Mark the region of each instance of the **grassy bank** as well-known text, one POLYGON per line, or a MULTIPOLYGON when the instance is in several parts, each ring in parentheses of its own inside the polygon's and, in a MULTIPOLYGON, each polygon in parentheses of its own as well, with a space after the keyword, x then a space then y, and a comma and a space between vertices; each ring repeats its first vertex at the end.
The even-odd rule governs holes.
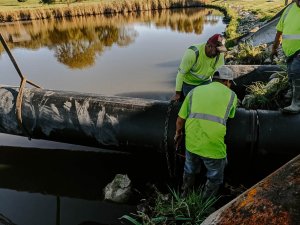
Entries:
POLYGON ((231 20, 227 27, 225 32, 227 39, 227 46, 231 46, 234 45, 234 39, 240 36, 237 32, 237 28, 241 20, 240 15, 239 15, 241 11, 247 11, 252 13, 256 16, 258 20, 263 21, 270 19, 280 11, 284 8, 284 1, 280 0, 267 1, 265 0, 245 0, 241 1, 237 0, 211 0, 208 4, 219 7, 227 12, 227 17, 231 20))
POLYGON ((238 11, 243 9, 243 10, 251 12, 257 15, 257 17, 261 20, 265 20, 269 19, 282 9, 284 6, 284 2, 286 1, 280 0, 274 0, 270 1, 262 0, 225 0, 227 1, 221 0, 212 0, 210 1, 212 4, 223 5, 233 10, 238 11))
MULTIPOLYGON (((112 0, 90 0, 73 3, 67 5, 66 3, 58 4, 40 4, 40 7, 37 7, 36 1, 30 0, 30 2, 21 3, 25 6, 21 9, 19 7, 20 3, 16 4, 16 2, 14 6, 5 6, 0 4, 1 8, 0 13, 0 22, 7 22, 23 20, 47 19, 67 17, 84 16, 104 14, 111 13, 121 13, 125 14, 129 12, 143 11, 146 10, 161 9, 202 6, 204 0, 147 0, 149 1, 141 0, 118 0, 120 1, 112 0)), ((13 1, 11 0, 4 0, 7 1, 13 1)))
MULTIPOLYGON (((81 8, 94 6, 108 9, 104 12, 115 11, 120 12, 125 11, 148 10, 150 9, 176 7, 183 7, 195 5, 198 5, 204 2, 210 4, 237 11, 243 9, 257 14, 260 19, 268 19, 282 9, 285 1, 279 0, 268 1, 262 0, 246 0, 242 1, 236 0, 165 0, 79 0, 56 0, 56 3, 52 4, 42 4, 40 0, 28 0, 25 2, 18 2, 18 0, 1 0, 0 5, 0 13, 8 12, 17 14, 29 10, 34 10, 38 9, 39 11, 52 9, 71 10, 74 8, 81 7, 81 8), (124 10, 120 9, 125 6, 124 10)), ((23 19, 21 16, 12 16, 10 17, 23 19)))

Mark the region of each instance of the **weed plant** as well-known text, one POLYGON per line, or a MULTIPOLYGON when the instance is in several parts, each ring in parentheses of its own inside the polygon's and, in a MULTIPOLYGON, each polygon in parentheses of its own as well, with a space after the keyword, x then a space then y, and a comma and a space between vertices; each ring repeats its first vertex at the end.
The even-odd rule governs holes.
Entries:
POLYGON ((285 102, 284 95, 289 87, 287 72, 283 71, 284 72, 277 72, 271 76, 273 78, 267 83, 260 82, 256 82, 253 84, 248 86, 246 90, 248 93, 244 98, 242 102, 242 106, 248 109, 258 109, 275 110, 281 108, 285 106, 285 102))
POLYGON ((245 64, 263 64, 264 60, 269 57, 270 53, 266 51, 265 52, 266 46, 264 45, 254 46, 250 44, 246 43, 243 43, 238 46, 239 50, 238 52, 237 59, 240 63, 245 64))
POLYGON ((186 197, 181 197, 178 192, 170 188, 170 193, 165 195, 159 192, 156 193, 156 197, 154 203, 154 205, 149 208, 151 209, 149 213, 139 211, 135 214, 129 215, 125 215, 121 217, 122 220, 126 220, 135 225, 173 225, 177 224, 188 225, 197 225, 201 223, 212 211, 212 207, 217 200, 218 199, 214 197, 204 198, 202 189, 190 191, 186 197))
POLYGON ((270 55, 270 52, 266 45, 267 44, 260 45, 258 46, 254 46, 248 43, 242 43, 235 47, 233 51, 228 52, 225 57, 227 61, 233 59, 234 59, 234 64, 257 65, 263 64, 270 55))

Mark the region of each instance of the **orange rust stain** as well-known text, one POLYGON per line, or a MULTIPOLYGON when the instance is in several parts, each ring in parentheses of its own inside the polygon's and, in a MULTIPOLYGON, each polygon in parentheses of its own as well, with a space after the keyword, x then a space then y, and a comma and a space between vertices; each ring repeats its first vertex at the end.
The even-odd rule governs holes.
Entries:
POLYGON ((244 207, 244 206, 249 204, 249 203, 254 201, 254 198, 257 193, 257 192, 256 188, 251 189, 249 192, 248 192, 246 197, 241 203, 238 208, 240 208, 244 207))
POLYGON ((275 206, 272 202, 265 199, 254 199, 254 203, 250 206, 248 204, 246 208, 238 209, 233 206, 224 211, 217 224, 220 225, 290 225, 290 216, 288 211, 283 210, 276 205, 275 206))

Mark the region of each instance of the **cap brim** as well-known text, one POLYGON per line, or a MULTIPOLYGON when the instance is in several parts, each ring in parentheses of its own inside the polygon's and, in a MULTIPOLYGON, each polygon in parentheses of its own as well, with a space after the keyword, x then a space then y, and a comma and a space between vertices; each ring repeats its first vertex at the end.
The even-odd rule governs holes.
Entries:
POLYGON ((230 79, 226 78, 223 77, 223 78, 218 75, 214 75, 213 78, 215 79, 226 80, 230 80, 235 86, 236 84, 233 78, 230 79))
POLYGON ((222 53, 223 52, 227 52, 227 48, 224 46, 219 46, 215 48, 219 51, 218 52, 222 53))

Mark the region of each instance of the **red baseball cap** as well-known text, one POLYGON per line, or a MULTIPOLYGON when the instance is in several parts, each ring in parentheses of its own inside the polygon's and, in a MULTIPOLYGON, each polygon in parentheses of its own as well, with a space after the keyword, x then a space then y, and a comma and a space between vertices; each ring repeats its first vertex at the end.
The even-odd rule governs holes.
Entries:
POLYGON ((225 46, 225 38, 220 34, 215 34, 209 38, 207 42, 208 43, 213 46, 217 48, 216 49, 221 53, 222 52, 226 52, 227 50, 227 48, 225 46))

